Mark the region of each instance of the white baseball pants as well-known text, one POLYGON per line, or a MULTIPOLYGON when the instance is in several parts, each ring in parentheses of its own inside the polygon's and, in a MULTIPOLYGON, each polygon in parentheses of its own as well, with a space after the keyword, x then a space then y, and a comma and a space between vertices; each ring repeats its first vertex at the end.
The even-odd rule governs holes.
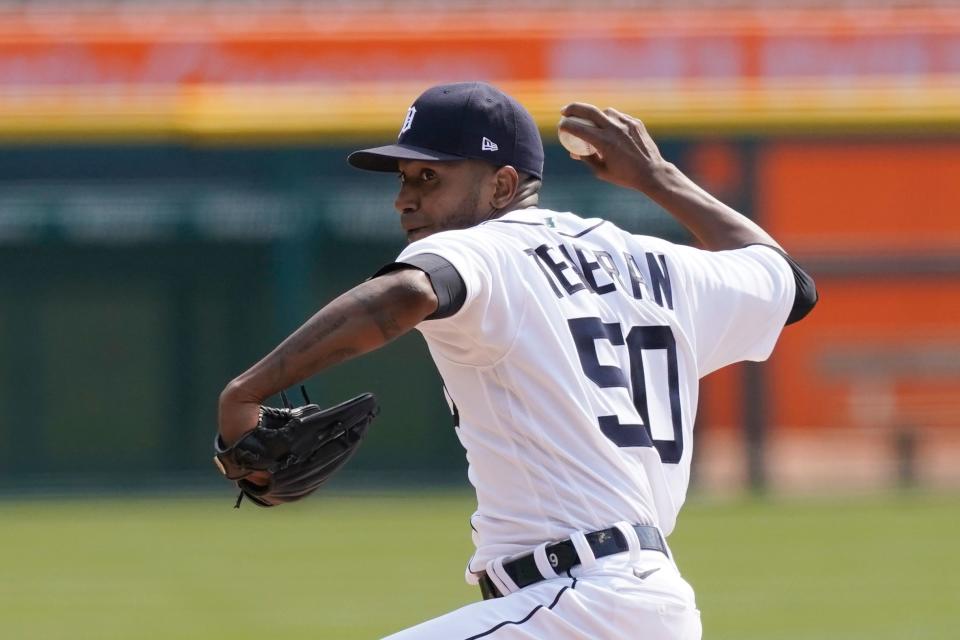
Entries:
POLYGON ((673 561, 658 551, 631 551, 589 561, 572 569, 569 576, 542 581, 500 598, 478 602, 390 636, 386 640, 626 640, 701 640, 701 624, 692 589, 679 573, 673 561))

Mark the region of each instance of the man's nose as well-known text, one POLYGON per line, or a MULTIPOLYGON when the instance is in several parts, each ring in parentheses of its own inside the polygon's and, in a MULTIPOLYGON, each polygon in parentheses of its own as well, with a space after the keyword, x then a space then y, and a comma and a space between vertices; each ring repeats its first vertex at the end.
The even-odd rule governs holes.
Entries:
POLYGON ((402 214, 415 212, 419 205, 418 199, 414 190, 407 185, 402 185, 395 200, 394 206, 398 213, 402 214))

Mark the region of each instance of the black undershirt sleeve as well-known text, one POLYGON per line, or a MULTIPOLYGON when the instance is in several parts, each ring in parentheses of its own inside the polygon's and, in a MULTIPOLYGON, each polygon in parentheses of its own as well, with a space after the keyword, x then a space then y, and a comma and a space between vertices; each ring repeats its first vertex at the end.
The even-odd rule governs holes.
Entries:
POLYGON ((400 262, 396 262, 386 265, 377 271, 372 277, 377 277, 401 269, 413 267, 422 271, 427 274, 438 300, 438 309, 425 319, 429 320, 447 318, 458 312, 462 307, 466 299, 466 289, 465 284, 460 274, 452 264, 444 258, 436 254, 424 253, 407 258, 400 262))
POLYGON ((789 325, 803 319, 815 306, 819 298, 813 279, 785 252, 781 249, 771 245, 760 243, 753 243, 768 247, 781 255, 786 261, 792 270, 796 284, 796 291, 793 306, 785 324, 789 325))

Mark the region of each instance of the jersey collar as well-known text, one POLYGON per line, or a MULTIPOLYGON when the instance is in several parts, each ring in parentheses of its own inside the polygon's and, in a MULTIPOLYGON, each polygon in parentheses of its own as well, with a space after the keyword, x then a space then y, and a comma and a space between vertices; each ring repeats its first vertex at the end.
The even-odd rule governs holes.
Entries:
POLYGON ((551 215, 555 215, 554 212, 539 208, 525 208, 510 211, 493 220, 506 220, 522 222, 536 222, 548 224, 547 220, 551 215))

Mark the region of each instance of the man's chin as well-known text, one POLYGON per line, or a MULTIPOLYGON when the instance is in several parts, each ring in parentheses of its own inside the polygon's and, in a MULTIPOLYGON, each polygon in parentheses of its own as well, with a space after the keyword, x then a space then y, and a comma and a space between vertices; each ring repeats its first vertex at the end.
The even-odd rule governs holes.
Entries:
POLYGON ((427 237, 436 231, 426 227, 421 228, 415 229, 407 232, 406 235, 408 244, 427 237))

